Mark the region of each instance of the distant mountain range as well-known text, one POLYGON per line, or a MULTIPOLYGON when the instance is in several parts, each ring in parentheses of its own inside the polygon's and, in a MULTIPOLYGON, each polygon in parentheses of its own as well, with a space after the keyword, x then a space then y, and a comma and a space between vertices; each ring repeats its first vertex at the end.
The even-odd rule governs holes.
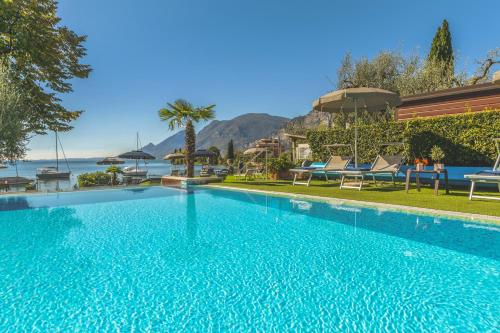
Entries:
MULTIPOLYGON (((197 149, 205 149, 214 146, 225 152, 227 148, 228 143, 232 138, 235 149, 240 149, 259 139, 269 137, 278 133, 281 129, 285 127, 289 120, 288 118, 261 113, 247 113, 234 118, 230 120, 214 120, 200 131, 197 135, 197 139, 196 143, 197 149)), ((142 148, 144 151, 160 158, 173 151, 184 146, 184 131, 180 131, 157 144, 150 143, 142 148)))

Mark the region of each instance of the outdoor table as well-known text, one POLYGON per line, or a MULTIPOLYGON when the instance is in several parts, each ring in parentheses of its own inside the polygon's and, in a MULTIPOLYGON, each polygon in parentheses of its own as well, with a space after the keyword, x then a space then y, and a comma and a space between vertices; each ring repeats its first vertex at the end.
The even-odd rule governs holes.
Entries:
POLYGON ((445 190, 447 195, 449 193, 448 184, 448 173, 446 169, 434 170, 418 170, 409 168, 406 172, 406 184, 405 189, 407 194, 410 188, 411 177, 412 173, 415 174, 417 191, 420 191, 421 186, 420 179, 420 174, 432 174, 434 177, 434 195, 438 195, 439 186, 440 182, 440 175, 443 174, 445 182, 445 190))

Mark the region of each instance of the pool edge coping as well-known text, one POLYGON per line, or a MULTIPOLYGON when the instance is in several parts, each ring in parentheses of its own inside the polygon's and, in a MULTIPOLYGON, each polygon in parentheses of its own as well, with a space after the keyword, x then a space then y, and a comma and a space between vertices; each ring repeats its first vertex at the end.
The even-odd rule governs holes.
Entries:
POLYGON ((384 208, 392 211, 417 213, 423 215, 443 217, 454 218, 471 222, 500 225, 500 217, 496 216, 471 213, 467 213, 418 207, 402 205, 364 201, 331 197, 327 197, 305 194, 300 194, 265 190, 242 188, 220 185, 209 184, 201 186, 205 188, 214 188, 238 191, 249 192, 264 194, 268 194, 279 197, 302 198, 315 201, 332 202, 343 204, 347 204, 361 207, 376 208, 384 208))

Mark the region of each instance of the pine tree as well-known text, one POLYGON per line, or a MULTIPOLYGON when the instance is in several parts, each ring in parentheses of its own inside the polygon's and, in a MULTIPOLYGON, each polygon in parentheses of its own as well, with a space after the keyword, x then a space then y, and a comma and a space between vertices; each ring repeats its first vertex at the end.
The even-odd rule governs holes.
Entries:
POLYGON ((234 160, 234 151, 233 140, 231 139, 228 144, 227 155, 227 159, 230 160, 234 160))

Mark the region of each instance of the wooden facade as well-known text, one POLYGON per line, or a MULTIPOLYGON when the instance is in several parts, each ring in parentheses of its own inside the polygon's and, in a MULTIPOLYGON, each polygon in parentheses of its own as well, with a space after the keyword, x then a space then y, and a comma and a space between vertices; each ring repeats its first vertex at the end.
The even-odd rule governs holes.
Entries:
POLYGON ((396 120, 405 120, 417 118, 456 114, 468 112, 480 112, 486 109, 500 109, 500 86, 492 83, 485 83, 472 86, 462 87, 443 90, 429 93, 407 96, 402 98, 402 103, 398 108, 396 112, 396 120))

